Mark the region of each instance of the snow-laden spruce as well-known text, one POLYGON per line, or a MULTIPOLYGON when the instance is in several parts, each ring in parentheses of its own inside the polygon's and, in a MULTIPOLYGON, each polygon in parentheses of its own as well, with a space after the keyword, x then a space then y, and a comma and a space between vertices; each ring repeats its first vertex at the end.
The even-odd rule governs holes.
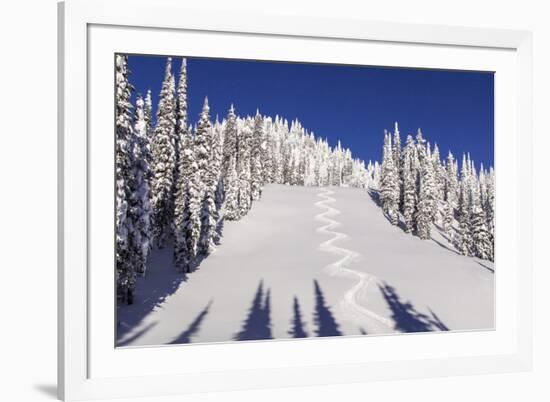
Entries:
POLYGON ((152 197, 151 201, 154 217, 154 233, 158 246, 163 246, 170 231, 172 223, 173 209, 174 178, 176 166, 176 111, 175 80, 172 70, 172 60, 168 57, 165 72, 165 76, 162 85, 157 115, 157 119, 152 146, 153 158, 153 168, 152 197))
MULTIPOLYGON (((187 189, 187 193, 186 197, 187 201, 186 207, 189 211, 184 215, 185 219, 183 224, 184 228, 184 237, 187 244, 188 260, 190 264, 195 260, 198 252, 198 245, 201 232, 201 218, 202 204, 201 202, 203 193, 202 188, 201 176, 198 167, 198 165, 194 159, 190 164, 189 179, 186 187, 187 189)), ((188 264, 187 269, 192 270, 193 266, 188 264)), ((191 155, 195 155, 194 151, 191 155)))
POLYGON ((415 167, 419 165, 417 157, 416 149, 413 138, 409 135, 407 138, 405 147, 403 151, 402 188, 403 195, 402 208, 402 212, 404 220, 406 232, 413 232, 415 225, 414 219, 417 206, 417 177, 418 173, 415 167))
POLYGON ((184 58, 182 62, 177 92, 177 171, 176 190, 174 202, 174 264, 178 270, 185 273, 190 271, 190 265, 192 260, 192 256, 188 242, 188 236, 190 236, 187 226, 191 219, 191 213, 190 204, 192 204, 190 186, 190 180, 196 170, 194 156, 194 140, 188 123, 187 100, 187 84, 186 59, 184 58))
POLYGON ((200 140, 201 150, 206 150, 205 155, 209 155, 206 161, 200 159, 198 164, 199 170, 203 172, 201 175, 203 190, 203 194, 201 217, 201 232, 199 240, 199 252, 205 255, 209 254, 214 248, 214 241, 218 218, 217 203, 218 195, 218 189, 222 160, 222 148, 220 131, 214 128, 210 121, 208 102, 206 98, 197 128, 197 132, 195 138, 195 146, 200 140), (207 165, 202 165, 205 161, 207 165))
POLYGON ((182 272, 190 272, 190 264, 194 255, 194 245, 197 241, 190 239, 194 236, 198 238, 198 231, 193 231, 193 226, 199 225, 197 217, 193 215, 193 212, 198 215, 196 206, 199 205, 199 198, 195 188, 196 164, 194 158, 194 143, 190 127, 181 130, 179 141, 181 153, 179 157, 178 165, 178 174, 179 178, 175 200, 174 219, 174 260, 176 268, 182 272))
POLYGON ((394 157, 392 151, 392 144, 391 135, 386 132, 384 138, 384 143, 382 169, 382 178, 380 190, 380 196, 383 210, 388 216, 392 224, 397 225, 398 221, 399 186, 399 177, 398 172, 394 164, 394 157))
POLYGON ((239 122, 238 129, 238 148, 237 161, 238 191, 238 208, 239 210, 238 215, 241 217, 245 216, 251 208, 252 197, 251 190, 251 147, 253 131, 253 121, 250 117, 245 120, 239 122))
POLYGON ((237 173, 236 162, 236 158, 231 158, 229 161, 229 165, 227 174, 224 180, 225 198, 225 202, 224 217, 229 220, 237 220, 240 218, 239 199, 239 182, 237 173))
MULTIPOLYGON (((418 204, 416 215, 416 231, 418 236, 422 239, 431 239, 431 226, 434 221, 435 215, 435 210, 437 201, 436 194, 436 188, 433 165, 429 145, 429 143, 427 149, 420 147, 419 157, 421 166, 420 173, 418 204)), ((422 137, 420 130, 417 138, 420 145, 422 137)))
POLYGON ((129 235, 134 229, 129 212, 129 199, 131 194, 129 185, 132 168, 131 146, 133 133, 131 112, 132 108, 130 101, 132 88, 128 80, 127 56, 117 54, 115 59, 116 77, 116 129, 115 159, 116 201, 116 271, 117 295, 119 300, 132 303, 135 283, 135 268, 130 249, 129 235))
POLYGON ((238 137, 237 118, 233 104, 231 104, 223 128, 223 136, 224 140, 223 145, 222 175, 224 184, 225 196, 225 211, 224 215, 227 220, 237 220, 240 218, 239 199, 239 184, 237 171, 239 151, 238 150, 238 137))
POLYGON ((136 100, 136 109, 134 121, 134 128, 131 147, 132 168, 129 183, 130 194, 129 207, 129 211, 133 224, 133 229, 129 234, 129 244, 133 259, 134 268, 137 273, 144 274, 146 270, 146 264, 148 255, 152 245, 152 239, 151 220, 152 212, 150 204, 150 189, 149 184, 152 174, 149 164, 151 160, 149 128, 145 113, 145 103, 143 98, 139 94, 136 100))
POLYGON ((188 126, 187 85, 187 67, 186 59, 182 58, 179 78, 176 96, 176 129, 175 144, 176 154, 175 152, 176 166, 174 172, 175 189, 176 193, 180 190, 180 185, 185 187, 186 177, 180 177, 180 157, 183 153, 185 149, 183 146, 182 141, 188 126))
POLYGON ((147 130, 147 135, 149 138, 149 142, 151 143, 153 136, 154 132, 153 127, 152 113, 152 109, 153 111, 152 96, 150 88, 147 92, 144 102, 144 118, 146 122, 147 130))
POLYGON ((149 88, 146 95, 144 99, 144 108, 143 110, 146 127, 146 132, 147 140, 149 151, 147 155, 147 162, 149 166, 150 173, 147 179, 149 187, 151 190, 153 177, 154 176, 153 169, 153 163, 154 163, 152 151, 152 143, 154 134, 153 121, 153 107, 151 90, 149 88))
POLYGON ((251 142, 251 156, 250 154, 251 162, 251 197, 253 201, 259 200, 261 196, 261 188, 264 183, 263 182, 262 150, 265 146, 264 141, 264 121, 258 110, 254 119, 254 127, 251 142))

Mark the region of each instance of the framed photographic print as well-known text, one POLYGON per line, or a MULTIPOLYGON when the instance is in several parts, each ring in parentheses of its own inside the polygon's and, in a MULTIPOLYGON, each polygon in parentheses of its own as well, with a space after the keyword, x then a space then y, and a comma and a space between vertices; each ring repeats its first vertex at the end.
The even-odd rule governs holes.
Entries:
POLYGON ((64 400, 171 394, 521 370, 530 369, 531 191, 531 36, 528 32, 316 19, 301 16, 231 15, 186 9, 174 1, 70 1, 60 4, 60 250, 59 391, 64 400))

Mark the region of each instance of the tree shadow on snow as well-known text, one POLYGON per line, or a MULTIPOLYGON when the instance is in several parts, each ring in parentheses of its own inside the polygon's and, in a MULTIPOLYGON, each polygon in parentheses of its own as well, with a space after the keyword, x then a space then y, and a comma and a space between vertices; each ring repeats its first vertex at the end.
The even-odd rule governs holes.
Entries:
POLYGON ((305 329, 305 323, 303 322, 302 315, 298 298, 294 295, 293 308, 293 318, 291 322, 292 328, 287 332, 294 338, 304 338, 309 337, 305 329))
MULTIPOLYGON (((165 278, 155 278, 155 281, 147 281, 147 285, 146 292, 142 294, 138 289, 135 296, 134 304, 130 305, 123 305, 117 304, 117 326, 116 331, 117 345, 125 336, 129 332, 140 324, 144 318, 158 306, 162 304, 168 297, 175 293, 182 283, 187 281, 186 275, 174 272, 173 277, 168 280, 165 278)), ((145 279, 138 278, 138 283, 145 279)))
POLYGON ((435 239, 432 236, 431 240, 436 244, 445 249, 458 255, 463 255, 456 250, 435 239))
POLYGON ((371 189, 370 188, 367 192, 370 197, 375 204, 379 207, 382 208, 382 203, 381 201, 379 192, 371 189))
POLYGON ((396 292, 394 288, 386 284, 383 286, 378 286, 392 312, 392 318, 395 323, 395 329, 401 332, 417 332, 444 331, 448 331, 449 329, 432 310, 429 310, 431 316, 426 315, 417 311, 411 303, 401 301, 399 296, 396 292))
POLYGON ((433 312, 429 307, 428 309, 429 311, 431 316, 430 321, 432 325, 436 329, 440 331, 449 331, 449 329, 440 319, 438 315, 433 312))
POLYGON ((197 316, 191 323, 188 328, 172 341, 168 344, 183 344, 191 342, 191 337, 197 334, 203 321, 207 315, 212 304, 212 299, 201 312, 197 316))
POLYGON ((155 322, 150 324, 135 334, 121 341, 117 341, 117 347, 121 347, 128 346, 135 342, 136 340, 140 338, 145 334, 150 331, 153 327, 157 325, 157 323, 155 322))
POLYGON ((476 260, 475 261, 476 263, 486 269, 492 273, 496 272, 495 271, 494 269, 476 260))
POLYGON ((314 322, 316 326, 315 334, 319 337, 339 336, 343 335, 339 328, 339 326, 329 308, 326 304, 324 296, 317 280, 314 280, 315 305, 314 318, 314 322))
MULTIPOLYGON (((435 227, 439 233, 448 243, 448 245, 444 245, 443 243, 439 242, 432 238, 432 240, 442 247, 450 251, 452 251, 456 254, 461 255, 455 247, 454 249, 454 244, 455 244, 452 239, 443 229, 439 224, 435 223, 434 224, 435 227)), ((453 233, 453 237, 456 238, 458 235, 456 228, 452 227, 451 228, 451 229, 453 233)))
POLYGON ((234 340, 241 341, 252 340, 273 339, 271 330, 270 303, 270 290, 268 289, 264 296, 263 281, 260 281, 247 316, 240 331, 235 335, 234 340))
POLYGON ((217 246, 221 245, 221 241, 223 233, 225 222, 225 218, 222 216, 218 221, 216 225, 214 240, 215 245, 217 246))
MULTIPOLYGON (((452 244, 452 240, 444 230, 442 226, 437 223, 434 223, 435 228, 437 229, 440 234, 448 243, 452 244)), ((451 227, 451 229, 453 232, 453 236, 457 237, 455 236, 458 234, 457 230, 453 227, 451 227)))

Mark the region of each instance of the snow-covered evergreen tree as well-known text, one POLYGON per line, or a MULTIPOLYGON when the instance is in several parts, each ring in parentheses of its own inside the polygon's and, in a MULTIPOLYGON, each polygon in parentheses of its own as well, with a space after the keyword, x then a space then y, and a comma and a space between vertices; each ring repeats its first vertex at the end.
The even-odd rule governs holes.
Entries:
POLYGON ((203 198, 201 175, 197 163, 195 159, 196 155, 195 148, 193 148, 193 152, 188 153, 194 158, 189 163, 189 177, 187 187, 186 201, 183 225, 184 229, 184 237, 186 240, 186 247, 187 259, 181 266, 187 267, 189 273, 194 267, 191 265, 198 253, 198 246, 201 233, 202 202, 203 198))
POLYGON ((451 241, 452 241, 453 237, 452 224, 453 224, 454 216, 454 210, 452 206, 450 201, 445 201, 443 202, 442 225, 443 231, 448 235, 451 241))
POLYGON ((486 172, 484 168, 483 163, 481 163, 478 179, 479 191, 480 201, 480 205, 483 206, 486 204, 487 196, 487 183, 486 172))
POLYGON ((116 77, 116 143, 115 147, 116 211, 116 271, 117 293, 118 299, 131 304, 133 300, 133 295, 135 283, 135 271, 132 259, 128 235, 133 229, 133 224, 128 213, 130 196, 129 177, 131 170, 132 160, 131 156, 132 130, 131 105, 130 100, 132 88, 128 80, 127 56, 117 54, 115 59, 116 77))
POLYGON ((453 154, 449 151, 447 159, 446 168, 446 188, 445 201, 449 202, 452 207, 456 209, 458 202, 458 193, 459 189, 458 178, 458 173, 455 160, 454 159, 453 154))
POLYGON ((416 176, 417 172, 413 167, 417 165, 414 139, 409 135, 407 138, 405 147, 403 151, 403 167, 402 171, 403 181, 403 215, 405 223, 405 230, 410 233, 415 229, 415 217, 417 197, 416 190, 416 176))
POLYGON ((394 165, 397 171, 399 176, 401 177, 402 163, 402 156, 401 141, 399 129, 397 121, 396 123, 395 121, 394 128, 392 148, 392 153, 394 165))
MULTIPOLYGON (((336 147, 333 151, 331 155, 331 165, 332 167, 331 171, 332 185, 337 186, 342 186, 342 146, 339 140, 336 147)), ((390 158, 391 156, 391 142, 390 144, 390 158)))
POLYGON ((201 235, 199 242, 200 251, 204 254, 208 254, 214 249, 217 236, 216 230, 219 217, 218 208, 220 204, 219 199, 219 186, 221 182, 220 177, 222 158, 221 131, 215 126, 210 129, 211 143, 210 162, 205 184, 205 194, 203 203, 201 235))
POLYGON ((424 138, 421 129, 418 129, 416 137, 416 153, 418 160, 419 165, 416 168, 420 170, 423 163, 428 156, 427 147, 427 142, 424 138))
POLYGON ((251 143, 251 156, 250 154, 251 162, 251 196, 252 200, 259 200, 261 196, 261 190, 263 183, 262 155, 264 146, 263 142, 264 138, 263 127, 263 119, 258 110, 254 119, 254 120, 254 125, 251 143))
POLYGON ((273 183, 275 179, 274 176, 274 171, 275 155, 276 149, 275 140, 273 130, 273 122, 271 117, 265 117, 264 120, 263 134, 262 163, 263 167, 262 171, 263 175, 262 179, 264 184, 273 183))
POLYGON ((486 179, 487 190, 487 194, 485 203, 484 207, 487 219, 487 226, 490 233, 494 234, 494 230, 495 204, 494 206, 495 198, 495 179, 494 172, 493 168, 491 168, 486 179))
POLYGON ((239 197, 239 180, 237 174, 236 163, 236 159, 234 158, 230 160, 230 164, 228 173, 225 179, 225 209, 224 218, 231 220, 237 220, 240 218, 239 197))
POLYGON ((282 173, 283 183, 288 185, 292 185, 293 176, 292 172, 293 164, 293 152, 292 145, 290 141, 286 140, 287 141, 282 141, 282 153, 281 157, 282 161, 282 173))
POLYGON ((136 111, 134 121, 134 127, 133 136, 131 144, 131 154, 132 166, 129 183, 130 194, 129 207, 129 214, 133 223, 133 228, 129 235, 130 240, 129 244, 135 271, 138 273, 144 274, 146 270, 146 263, 149 251, 152 245, 152 239, 151 220, 152 212, 149 200, 150 196, 149 180, 151 176, 151 172, 149 162, 151 159, 149 143, 148 126, 145 116, 144 101, 142 97, 138 96, 136 100, 136 111))
POLYGON ((209 172, 209 167, 211 148, 212 133, 211 130, 212 125, 210 119, 210 109, 208 103, 208 99, 207 96, 204 100, 203 107, 197 125, 195 136, 195 152, 198 169, 203 193, 206 189, 206 181, 208 180, 209 172))
POLYGON ((428 162, 432 164, 431 171, 432 171, 433 183, 432 195, 433 199, 432 206, 432 212, 431 216, 432 222, 436 222, 439 212, 440 201, 441 201, 443 197, 443 193, 441 191, 439 179, 439 174, 441 171, 439 156, 439 152, 437 146, 434 147, 434 151, 432 153, 430 143, 428 143, 427 148, 428 162))
POLYGON ((252 201, 251 190, 251 145, 253 129, 253 120, 249 118, 243 122, 241 127, 238 132, 239 135, 238 140, 237 172, 239 183, 239 193, 238 197, 239 203, 239 216, 241 217, 246 215, 250 209, 252 201))
POLYGON ((471 224, 471 230, 472 244, 474 248, 474 252, 477 257, 488 260, 493 260, 493 254, 492 237, 487 228, 487 223, 485 213, 481 207, 482 206, 475 204, 472 209, 470 224, 471 224))
POLYGON ((194 156, 194 142, 191 132, 191 128, 178 126, 180 133, 179 146, 180 150, 179 163, 178 167, 179 177, 175 201, 174 242, 174 260, 176 269, 182 272, 189 272, 191 263, 194 257, 194 247, 188 248, 198 241, 198 230, 194 227, 200 227, 199 211, 200 199, 200 194, 197 181, 197 166, 194 156), (195 216, 192 215, 192 209, 193 205, 195 216))
POLYGON ((458 181, 454 158, 450 150, 447 159, 446 165, 443 169, 442 174, 444 178, 443 181, 443 204, 442 225, 444 232, 448 235, 450 240, 453 241, 454 237, 453 225, 454 219, 454 211, 457 204, 457 197, 458 181))
POLYGON ((374 164, 373 175, 373 182, 374 188, 375 188, 379 189, 381 185, 381 167, 378 161, 377 160, 374 164))
POLYGON ((473 245, 473 241, 471 233, 471 200, 470 183, 469 170, 466 158, 464 154, 462 165, 459 197, 458 204, 458 220, 459 224, 458 231, 457 248, 462 254, 468 256, 472 254, 473 245))
POLYGON ((238 132, 237 119, 233 105, 231 105, 226 118, 224 128, 223 158, 222 167, 222 173, 223 177, 225 194, 224 217, 229 220, 237 220, 240 218, 239 197, 239 182, 237 173, 238 159, 239 154, 238 149, 238 132))
POLYGON ((148 88, 147 93, 144 102, 144 116, 147 126, 147 134, 149 138, 149 142, 151 143, 154 134, 152 116, 153 118, 153 114, 152 96, 150 88, 149 90, 148 88))
POLYGON ((428 147, 425 154, 421 160, 420 188, 418 198, 418 205, 416 215, 416 234, 422 239, 431 239, 431 227, 434 217, 434 212, 436 204, 436 189, 432 161, 428 147))
POLYGON ((403 184, 404 179, 403 176, 403 161, 402 154, 401 141, 399 129, 397 121, 395 122, 394 127, 393 141, 392 148, 392 152, 394 165, 398 176, 399 181, 398 192, 398 205, 399 211, 403 212, 403 201, 404 203, 403 184))
POLYGON ((157 122, 152 146, 153 160, 153 166, 152 195, 151 202, 153 210, 154 235, 159 246, 162 247, 170 230, 173 219, 173 207, 174 177, 176 166, 176 112, 175 81, 172 72, 172 60, 168 57, 165 71, 165 75, 161 90, 157 116, 157 122))
POLYGON ((444 200, 445 193, 446 175, 445 169, 441 162, 439 147, 436 142, 433 149, 432 158, 434 177, 436 196, 438 203, 444 200))
POLYGON ((477 176, 475 166, 471 160, 469 172, 470 212, 470 230, 472 242, 471 249, 472 254, 480 258, 491 260, 493 259, 493 242, 492 235, 488 229, 487 224, 487 219, 483 204, 485 204, 487 197, 485 185, 485 179, 482 165, 479 176, 477 176))
POLYGON ((397 225, 399 217, 398 214, 399 188, 399 179, 398 174, 393 162, 392 147, 391 137, 389 133, 385 132, 385 143, 383 157, 381 183, 380 193, 383 209, 388 216, 392 224, 397 225))
MULTIPOLYGON (((224 127, 222 121, 221 123, 217 117, 212 129, 213 133, 211 157, 214 173, 214 180, 216 183, 215 202, 216 212, 216 218, 218 222, 222 217, 222 210, 225 199, 224 174, 222 170, 223 160, 224 127)), ((216 241, 218 240, 218 236, 216 234, 216 241)))
POLYGON ((180 185, 185 187, 185 183, 180 183, 180 174, 179 169, 180 163, 179 159, 183 152, 181 141, 184 134, 188 127, 187 82, 187 65, 186 58, 182 58, 180 73, 177 89, 176 106, 176 133, 175 138, 176 160, 176 167, 174 171, 174 180, 175 184, 174 188, 177 194, 180 185))
POLYGON ((490 235, 491 242, 490 245, 491 246, 490 253, 490 259, 493 260, 495 255, 494 250, 494 235, 495 203, 495 180, 494 171, 491 167, 486 177, 487 193, 485 204, 483 207, 487 221, 487 229, 490 235))
POLYGON ((283 128, 283 124, 280 117, 276 116, 273 125, 272 136, 273 134, 273 171, 272 175, 274 183, 283 184, 284 182, 284 171, 283 148, 283 139, 284 135, 283 128))
POLYGON ((197 169, 194 152, 194 142, 188 122, 187 79, 186 59, 183 58, 181 67, 177 93, 177 152, 178 156, 177 161, 177 174, 176 191, 174 203, 174 262, 176 269, 185 273, 190 271, 190 265, 194 257, 194 253, 189 248, 189 241, 197 242, 187 236, 193 236, 193 230, 187 227, 192 219, 190 205, 193 201, 195 205, 199 203, 199 199, 191 200, 189 199, 197 191, 195 183, 190 182, 192 176, 196 175, 197 169))
POLYGON ((231 165, 235 162, 233 161, 237 156, 237 118, 233 104, 231 104, 230 108, 227 114, 224 127, 223 157, 222 170, 222 175, 227 176, 231 168, 231 165))
MULTIPOLYGON (((152 118, 153 118, 152 109, 153 111, 151 90, 149 89, 144 100, 144 117, 146 124, 146 128, 148 148, 147 162, 150 170, 147 180, 149 187, 151 193, 152 183, 154 175, 153 168, 154 161, 152 151, 152 143, 154 135, 153 122, 152 118)), ((152 221, 153 217, 151 217, 151 230, 153 230, 153 223, 152 221)), ((151 194, 149 196, 151 199, 151 194)))
POLYGON ((216 214, 216 195, 220 164, 214 163, 213 150, 218 148, 219 143, 213 144, 214 137, 214 133, 210 119, 209 107, 207 98, 206 97, 197 127, 195 138, 195 149, 197 162, 201 185, 202 199, 201 222, 201 228, 199 242, 199 253, 204 254, 209 254, 213 247, 213 241, 217 223, 216 214))

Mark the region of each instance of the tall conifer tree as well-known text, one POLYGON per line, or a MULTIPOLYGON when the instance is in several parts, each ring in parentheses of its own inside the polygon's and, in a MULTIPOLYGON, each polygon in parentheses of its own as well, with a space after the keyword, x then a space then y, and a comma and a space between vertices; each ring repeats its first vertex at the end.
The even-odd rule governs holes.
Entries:
POLYGON ((132 163, 131 152, 131 146, 133 133, 131 122, 131 105, 130 100, 132 88, 128 80, 127 56, 117 54, 115 59, 116 77, 116 143, 115 147, 116 211, 116 269, 117 295, 120 300, 131 304, 133 300, 133 295, 135 283, 135 270, 132 261, 129 240, 129 234, 133 229, 133 224, 129 210, 130 187, 129 178, 132 163))
POLYGON ((223 155, 222 172, 224 176, 228 175, 231 168, 233 158, 236 159, 238 153, 237 134, 237 119, 234 107, 232 103, 227 114, 224 127, 223 155))
POLYGON ((223 159, 222 166, 222 172, 224 183, 225 196, 224 217, 229 220, 238 220, 240 217, 239 198, 239 183, 237 169, 240 165, 238 159, 240 155, 238 144, 238 134, 237 117, 232 103, 228 112, 224 127, 223 159))
POLYGON ((418 236, 422 239, 431 239, 431 225, 433 221, 434 213, 434 206, 436 202, 436 196, 435 183, 433 170, 433 166, 430 156, 428 158, 429 150, 421 162, 420 188, 418 200, 418 206, 416 214, 416 231, 418 236))
POLYGON ((139 273, 144 274, 146 270, 146 263, 149 251, 152 245, 152 235, 151 220, 152 212, 149 200, 150 196, 149 180, 151 173, 149 162, 151 160, 147 122, 145 117, 144 102, 142 97, 138 96, 136 100, 136 111, 134 120, 135 122, 131 147, 132 167, 131 171, 129 213, 133 222, 133 229, 130 235, 130 249, 135 270, 139 273))
POLYGON ((197 192, 197 183, 191 182, 191 178, 195 175, 197 170, 194 152, 194 142, 188 122, 187 81, 187 66, 186 59, 183 57, 181 67, 177 93, 177 152, 178 156, 177 161, 177 176, 174 212, 174 262, 177 269, 182 272, 189 272, 191 263, 194 257, 194 252, 189 247, 189 243, 197 242, 187 237, 193 237, 193 229, 188 227, 192 219, 190 206, 192 203, 196 204, 199 202, 197 192), (191 200, 193 196, 197 199, 191 200))
POLYGON ((218 143, 214 144, 214 132, 210 118, 208 100, 206 97, 197 127, 197 131, 195 137, 195 149, 197 162, 201 185, 202 200, 201 221, 201 228, 198 247, 201 254, 208 254, 211 250, 213 246, 213 239, 216 226, 216 197, 218 172, 219 166, 214 163, 213 150, 217 149, 218 143))
POLYGON ((263 184, 262 161, 262 152, 264 135, 263 130, 263 119, 258 110, 254 119, 254 126, 251 144, 251 196, 252 200, 259 200, 261 195, 261 188, 263 184))
POLYGON ((152 203, 153 212, 154 232, 159 247, 163 247, 167 236, 169 235, 173 218, 174 177, 176 166, 176 112, 175 81, 172 72, 172 59, 168 57, 165 71, 165 75, 161 90, 157 116, 157 122, 152 146, 153 160, 152 203))
POLYGON ((252 200, 251 193, 251 142, 253 130, 253 121, 248 118, 243 123, 242 128, 239 132, 238 144, 238 158, 237 172, 239 183, 239 193, 238 197, 239 201, 239 216, 241 217, 246 215, 250 209, 252 200))
POLYGON ((403 213, 405 224, 405 230, 410 233, 414 230, 415 222, 414 223, 416 208, 416 172, 414 169, 416 156, 414 140, 410 134, 407 138, 405 147, 403 153, 403 173, 402 171, 403 179, 403 213))
POLYGON ((380 190, 381 199, 384 211, 388 216, 392 224, 397 225, 398 223, 399 181, 397 171, 393 162, 391 137, 389 133, 385 133, 385 143, 383 157, 381 184, 381 192, 380 190))

